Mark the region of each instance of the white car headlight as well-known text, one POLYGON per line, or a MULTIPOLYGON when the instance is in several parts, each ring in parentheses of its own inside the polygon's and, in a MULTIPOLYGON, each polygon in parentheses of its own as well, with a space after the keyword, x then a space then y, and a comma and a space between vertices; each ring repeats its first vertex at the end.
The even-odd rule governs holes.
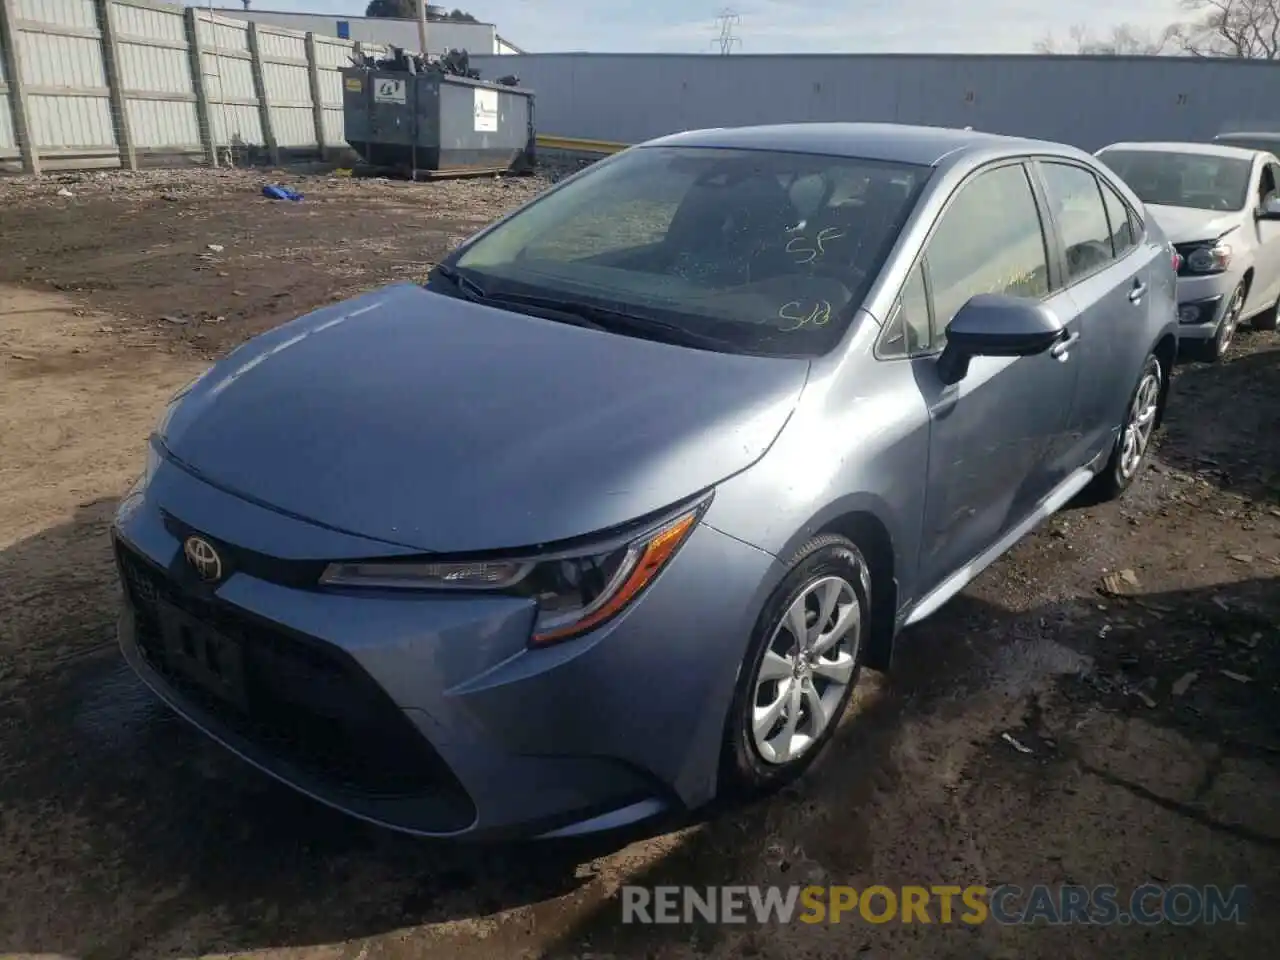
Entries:
POLYGON ((1232 249, 1229 245, 1219 242, 1207 242, 1188 253, 1186 260, 1186 265, 1189 270, 1198 273, 1209 273, 1225 271, 1229 267, 1232 256, 1232 249))
POLYGON ((323 586, 448 591, 489 591, 524 596, 536 600, 538 609, 532 640, 535 645, 545 645, 574 637, 602 625, 629 605, 663 569, 686 540, 710 502, 710 498, 639 533, 584 548, 543 555, 479 561, 406 561, 386 560, 331 563, 319 579, 323 586))

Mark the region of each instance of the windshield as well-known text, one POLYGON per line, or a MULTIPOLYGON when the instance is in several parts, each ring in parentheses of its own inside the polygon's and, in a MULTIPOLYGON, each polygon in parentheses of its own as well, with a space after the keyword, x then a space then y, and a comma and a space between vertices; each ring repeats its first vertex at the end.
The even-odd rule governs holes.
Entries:
MULTIPOLYGON (((451 266, 484 294, 552 297, 566 307, 592 306, 654 321, 655 339, 661 322, 748 353, 815 356, 831 348, 850 322, 911 210, 929 171, 928 167, 796 153, 706 148, 649 147, 633 149, 590 168, 582 176, 552 191, 474 243, 451 266)), ((644 327, 635 322, 625 332, 643 337, 644 327)))
POLYGON ((1144 203, 1216 211, 1235 211, 1245 207, 1252 162, 1248 159, 1201 154, 1153 151, 1116 150, 1102 152, 1100 159, 1128 184, 1144 203))

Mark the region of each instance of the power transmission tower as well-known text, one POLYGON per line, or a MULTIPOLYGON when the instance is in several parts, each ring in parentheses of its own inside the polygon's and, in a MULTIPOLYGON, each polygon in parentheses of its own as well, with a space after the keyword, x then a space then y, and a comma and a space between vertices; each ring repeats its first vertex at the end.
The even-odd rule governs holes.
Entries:
POLYGON ((719 26, 720 34, 718 38, 712 41, 713 46, 718 44, 721 55, 730 55, 735 45, 741 47, 741 39, 734 34, 734 29, 741 24, 741 16, 731 9, 726 8, 717 15, 716 22, 719 26))

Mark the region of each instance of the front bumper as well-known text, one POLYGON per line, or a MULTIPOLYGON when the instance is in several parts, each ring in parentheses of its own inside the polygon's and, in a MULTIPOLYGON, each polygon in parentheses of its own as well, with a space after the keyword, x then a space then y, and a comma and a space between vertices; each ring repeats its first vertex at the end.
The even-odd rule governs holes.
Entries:
POLYGON ((200 729, 263 771, 322 802, 368 821, 417 835, 492 839, 580 834, 618 827, 668 811, 697 807, 713 798, 725 716, 754 615, 779 574, 776 559, 702 524, 667 567, 626 612, 591 634, 544 650, 527 649, 534 607, 522 598, 317 589, 286 574, 370 546, 219 491, 163 461, 122 504, 112 533, 126 597, 118 634, 125 659, 161 698, 200 729), (161 632, 160 610, 171 624, 181 613, 234 642, 236 697, 193 675, 171 651, 175 631, 161 632), (197 531, 233 555, 232 572, 212 589, 198 583, 182 556, 182 538, 197 531))
POLYGON ((1194 340, 1210 340, 1216 335, 1217 329, 1238 279, 1233 273, 1203 276, 1178 276, 1177 281, 1177 292, 1179 317, 1178 332, 1179 339, 1194 340))

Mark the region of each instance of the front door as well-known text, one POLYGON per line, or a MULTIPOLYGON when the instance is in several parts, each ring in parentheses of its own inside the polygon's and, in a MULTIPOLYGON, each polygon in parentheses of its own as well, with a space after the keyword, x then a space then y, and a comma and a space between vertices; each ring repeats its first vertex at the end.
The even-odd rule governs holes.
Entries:
POLYGON ((1269 197, 1273 198, 1280 194, 1280 165, 1270 161, 1260 163, 1259 182, 1250 199, 1249 212, 1242 229, 1251 233, 1251 243, 1256 247, 1254 259, 1254 278, 1245 308, 1246 315, 1251 316, 1273 305, 1280 296, 1280 221, 1259 219, 1254 214, 1262 202, 1269 197))
POLYGON ((1057 289, 1057 270, 1052 268, 1040 211, 1025 165, 1017 162, 979 170, 952 198, 927 245, 923 262, 931 303, 931 355, 913 361, 916 380, 930 410, 930 451, 925 516, 919 563, 922 591, 927 591, 970 562, 1030 514, 1059 480, 1050 469, 1054 451, 1061 447, 1075 398, 1078 364, 1074 343, 1064 343, 1050 352, 1023 358, 978 357, 960 383, 945 386, 937 374, 937 352, 945 345, 946 326, 965 302, 978 293, 1003 293, 1044 302, 1069 328, 1073 321, 1071 298, 1057 289))

